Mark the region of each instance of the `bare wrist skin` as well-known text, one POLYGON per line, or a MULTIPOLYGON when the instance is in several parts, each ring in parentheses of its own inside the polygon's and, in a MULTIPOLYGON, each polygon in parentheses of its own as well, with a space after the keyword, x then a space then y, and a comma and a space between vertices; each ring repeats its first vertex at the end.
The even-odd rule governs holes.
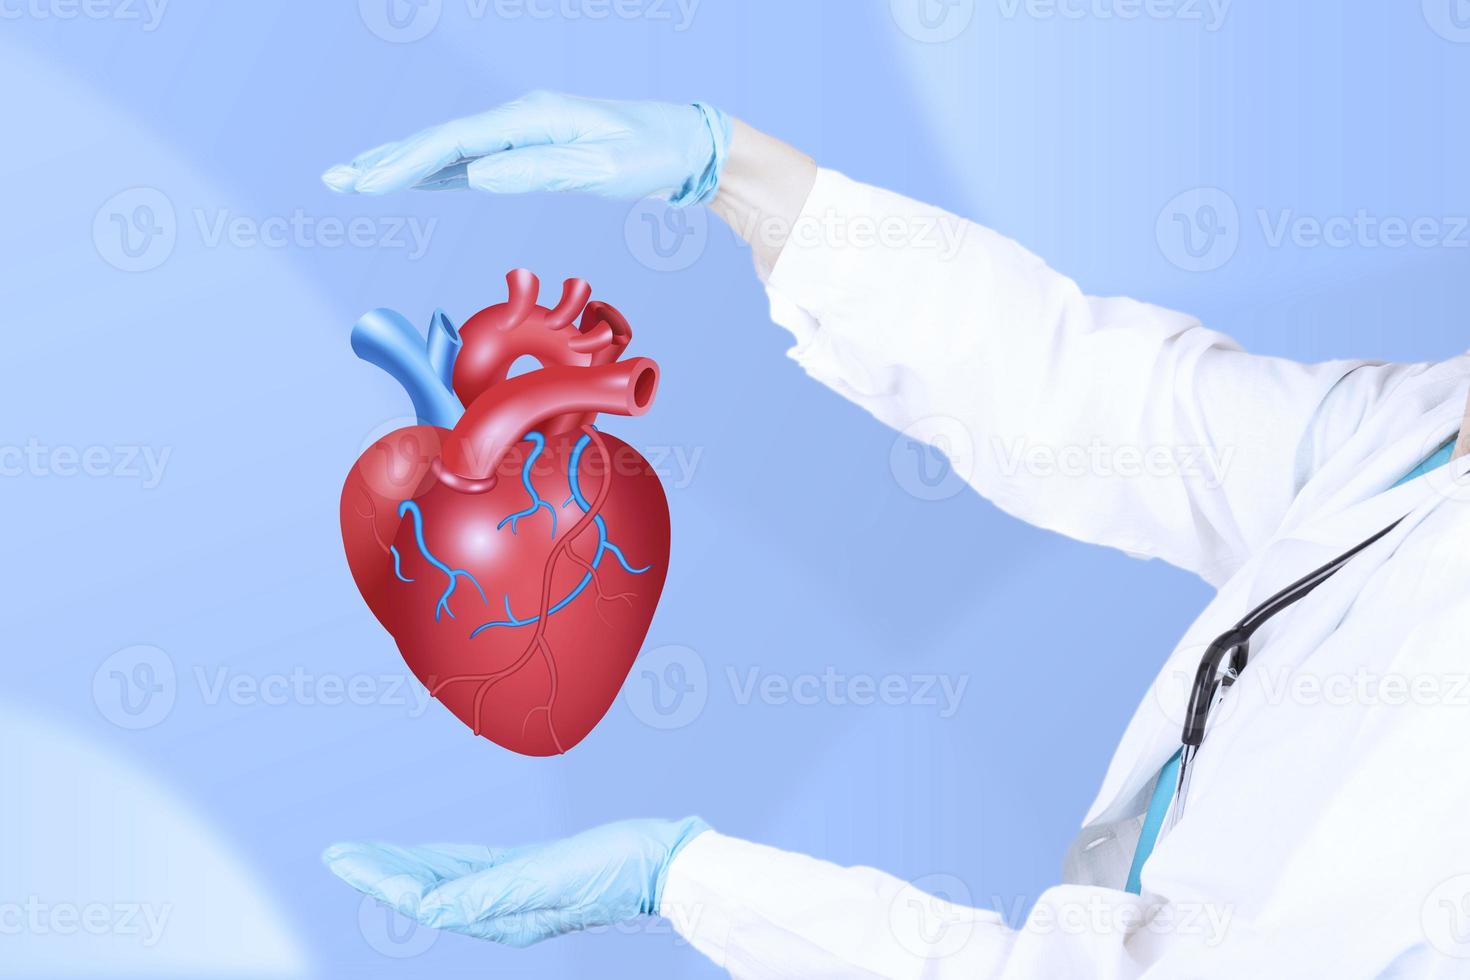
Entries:
POLYGON ((763 281, 768 278, 814 185, 817 167, 812 158, 787 144, 734 119, 732 123, 732 136, 728 159, 720 179, 717 195, 708 207, 750 245, 757 273, 763 281))

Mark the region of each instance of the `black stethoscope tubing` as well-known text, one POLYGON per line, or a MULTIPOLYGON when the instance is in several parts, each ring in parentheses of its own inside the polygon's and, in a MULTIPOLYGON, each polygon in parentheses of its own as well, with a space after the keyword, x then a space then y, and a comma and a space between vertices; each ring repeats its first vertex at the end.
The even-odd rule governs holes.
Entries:
POLYGON ((1402 517, 1352 548, 1288 585, 1255 607, 1229 630, 1219 636, 1209 645, 1197 669, 1183 726, 1174 819, 1181 815, 1189 780, 1190 765, 1203 740, 1209 713, 1219 692, 1235 682, 1249 662, 1249 644, 1254 633, 1270 619, 1304 598, 1339 571, 1354 557, 1386 536, 1402 523, 1402 517), (1223 674, 1220 668, 1229 656, 1229 663, 1223 674))

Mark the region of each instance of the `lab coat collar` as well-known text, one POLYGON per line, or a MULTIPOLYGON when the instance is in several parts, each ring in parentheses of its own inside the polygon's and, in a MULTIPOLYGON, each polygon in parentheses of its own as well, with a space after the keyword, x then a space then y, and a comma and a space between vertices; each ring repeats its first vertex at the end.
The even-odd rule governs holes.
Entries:
MULTIPOLYGON (((1098 794, 1085 819, 1084 827, 1131 816, 1160 769, 1177 749, 1188 695, 1201 655, 1212 640, 1235 624, 1263 596, 1272 593, 1402 517, 1404 521, 1390 535, 1353 559, 1342 585, 1365 579, 1388 559, 1417 523, 1446 501, 1470 502, 1470 455, 1398 487, 1393 485, 1459 430, 1465 411, 1468 358, 1457 358, 1425 373, 1390 411, 1379 412, 1311 481, 1290 510, 1277 537, 1225 584, 1170 656, 1129 723, 1098 794), (1306 545, 1299 567, 1275 568, 1263 560, 1284 540, 1306 545)), ((1342 602, 1344 612, 1355 596, 1323 587, 1313 597, 1342 602)))

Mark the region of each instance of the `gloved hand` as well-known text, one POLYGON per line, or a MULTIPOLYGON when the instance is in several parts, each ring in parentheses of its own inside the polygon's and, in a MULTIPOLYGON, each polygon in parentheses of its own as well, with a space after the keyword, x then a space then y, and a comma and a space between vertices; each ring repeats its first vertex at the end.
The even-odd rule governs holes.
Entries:
POLYGON ((697 817, 677 821, 633 820, 605 825, 559 841, 506 849, 464 845, 432 845, 415 847, 354 843, 332 845, 322 856, 328 868, 350 885, 426 925, 521 948, 556 935, 659 913, 664 881, 673 857, 708 825, 697 817))
POLYGON ((336 191, 381 194, 411 187, 429 189, 468 188, 503 193, 577 190, 617 198, 635 198, 657 194, 680 206, 706 203, 714 197, 731 139, 731 121, 723 112, 699 102, 692 105, 594 100, 546 92, 536 92, 481 114, 434 126, 406 139, 369 150, 346 165, 333 166, 322 175, 325 183, 336 191))

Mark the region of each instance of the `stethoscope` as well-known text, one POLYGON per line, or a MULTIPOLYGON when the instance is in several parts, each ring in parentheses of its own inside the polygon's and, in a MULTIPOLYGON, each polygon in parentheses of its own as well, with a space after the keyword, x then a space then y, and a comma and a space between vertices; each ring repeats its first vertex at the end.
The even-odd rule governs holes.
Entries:
POLYGON ((1173 826, 1182 815, 1190 781, 1191 764, 1203 741, 1210 710, 1222 700, 1227 689, 1237 680, 1248 663, 1251 638, 1264 623, 1302 599, 1338 572, 1354 557, 1390 533, 1403 521, 1402 517, 1357 545, 1287 586, 1255 607, 1234 626, 1211 643, 1202 658, 1195 676, 1182 733, 1177 788, 1169 824, 1173 826))

